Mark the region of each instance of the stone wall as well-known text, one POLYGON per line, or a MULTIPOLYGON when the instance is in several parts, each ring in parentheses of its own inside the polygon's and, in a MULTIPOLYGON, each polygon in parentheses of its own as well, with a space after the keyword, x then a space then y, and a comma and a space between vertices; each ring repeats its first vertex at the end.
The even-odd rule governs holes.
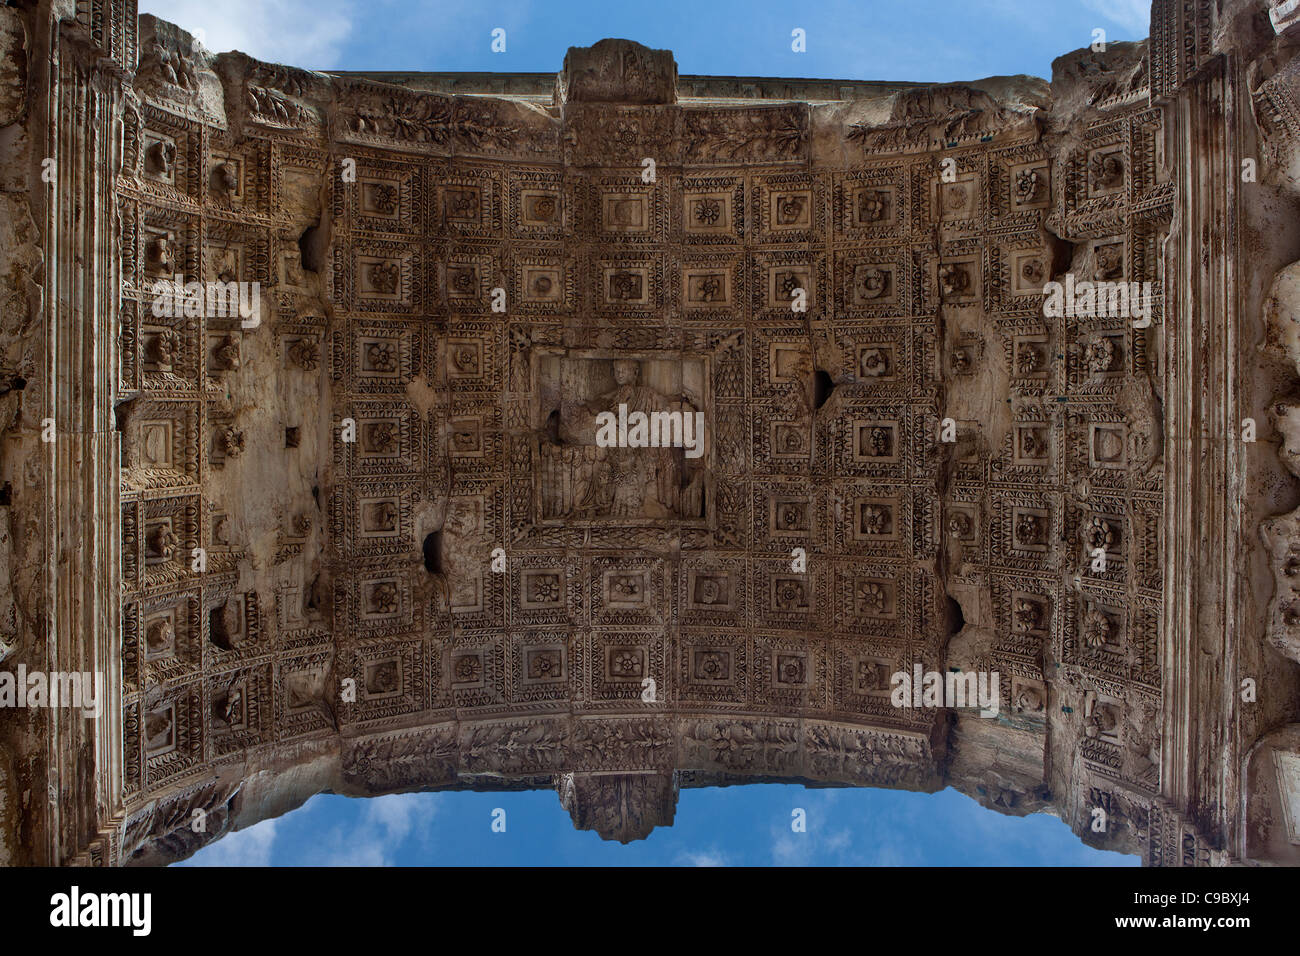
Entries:
POLYGON ((935 85, 678 77, 671 53, 613 39, 570 51, 553 85, 538 79, 309 72, 206 51, 177 26, 142 16, 125 7, 0 9, 15 72, 0 85, 0 147, 19 157, 0 197, 10 262, 0 364, 4 422, 7 535, 0 535, 0 628, 14 661, 96 665, 112 676, 112 716, 87 724, 35 710, 0 733, 0 848, 15 862, 165 862, 326 790, 361 795, 440 787, 554 788, 576 824, 624 841, 671 823, 678 787, 772 779, 932 790, 952 785, 1002 813, 1055 812, 1088 842, 1168 865, 1286 857, 1288 723, 1295 722, 1297 642, 1287 603, 1293 517, 1255 528, 1297 498, 1268 444, 1290 429, 1290 273, 1272 274, 1294 258, 1290 31, 1261 5, 1156 2, 1151 41, 1059 57, 1050 84, 1024 76, 935 85), (702 450, 604 448, 591 439, 597 414, 617 407, 703 417, 702 450), (999 675, 997 716, 891 702, 892 674, 999 675), (1043 290, 1052 281, 1150 284, 1142 315, 1052 315, 1043 290), (255 283, 257 313, 159 314, 158 282, 255 283), (49 153, 84 157, 77 175, 37 185, 49 153), (38 423, 74 422, 46 469, 38 423), (49 552, 46 527, 89 546, 49 552), (46 43, 67 72, 39 76, 46 43), (36 654, 42 633, 60 634, 52 662, 36 654), (69 264, 94 260, 88 284, 69 264), (1237 185, 1244 158, 1259 175, 1237 185))

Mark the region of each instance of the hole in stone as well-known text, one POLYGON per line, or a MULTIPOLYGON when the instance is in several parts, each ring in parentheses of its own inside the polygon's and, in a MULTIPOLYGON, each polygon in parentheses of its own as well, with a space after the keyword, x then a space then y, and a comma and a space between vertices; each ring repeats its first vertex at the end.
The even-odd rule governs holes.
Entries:
POLYGON ((304 269, 313 273, 319 273, 323 254, 322 242, 323 234, 319 226, 311 226, 302 233, 298 242, 301 264, 304 269))
POLYGON ((285 447, 291 449, 299 447, 300 439, 300 427, 285 427, 285 447))
POLYGON ((20 391, 24 390, 27 383, 24 377, 16 376, 11 380, 8 391, 20 391))
POLYGON ((554 444, 561 444, 559 431, 560 419, 560 413, 557 408, 549 414, 544 427, 544 432, 548 441, 554 444))
POLYGON ((427 571, 432 574, 442 574, 441 554, 442 540, 442 531, 430 532, 424 539, 423 544, 424 565, 427 571))
POLYGON ((835 385, 829 373, 821 369, 816 369, 814 373, 814 391, 813 402, 814 410, 819 409, 829 400, 834 390, 835 385))
POLYGON ((12 488, 11 483, 6 481, 0 489, 0 506, 6 507, 11 505, 12 488))
POLYGON ((1049 279, 1069 271, 1074 258, 1080 244, 1073 243, 1049 233, 1049 251, 1051 262, 1049 279))
POLYGON ((125 432, 129 424, 130 418, 134 408, 135 398, 131 398, 117 404, 114 409, 115 425, 116 430, 120 432, 125 432))
POLYGON ((947 602, 949 629, 949 635, 955 635, 960 633, 964 627, 965 623, 964 615, 959 601, 952 597, 948 597, 947 602))
POLYGON ((233 641, 228 625, 225 604, 210 609, 209 615, 209 639, 215 645, 225 650, 233 650, 233 641))

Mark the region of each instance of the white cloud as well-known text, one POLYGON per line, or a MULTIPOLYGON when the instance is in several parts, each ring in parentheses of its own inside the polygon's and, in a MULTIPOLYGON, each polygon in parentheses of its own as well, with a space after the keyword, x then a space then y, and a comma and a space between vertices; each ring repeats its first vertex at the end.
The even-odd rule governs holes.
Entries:
POLYGON ((338 68, 343 44, 351 33, 357 5, 346 0, 141 0, 139 13, 149 13, 168 21, 195 35, 206 49, 216 53, 237 50, 264 61, 320 70, 338 68))
POLYGON ((820 864, 840 864, 861 862, 854 852, 854 836, 848 829, 828 830, 823 826, 814 826, 810 819, 808 832, 797 833, 790 831, 788 825, 784 825, 784 829, 774 827, 772 850, 773 864, 780 866, 807 866, 815 861, 820 864))
POLYGON ((424 848, 432 843, 434 819, 438 808, 438 795, 431 792, 387 795, 363 800, 318 793, 292 814, 289 827, 276 831, 281 819, 268 820, 224 836, 180 865, 209 866, 271 866, 272 849, 279 835, 285 837, 276 848, 277 865, 338 866, 392 866, 399 850, 413 847, 424 848), (341 816, 347 823, 336 822, 341 816))
POLYGON ((428 825, 436 811, 436 802, 411 794, 390 794, 369 799, 366 806, 365 823, 385 829, 387 838, 395 843, 407 837, 418 822, 422 830, 428 825))
POLYGON ((272 848, 276 838, 277 821, 273 819, 264 821, 242 830, 228 834, 201 850, 187 864, 197 866, 234 867, 264 867, 270 864, 272 848))
POLYGON ((330 834, 325 846, 320 847, 319 855, 307 856, 304 860, 305 865, 336 867, 379 867, 392 865, 385 847, 375 842, 370 842, 362 835, 345 838, 341 831, 336 830, 330 834))
POLYGON ((906 808, 885 813, 862 814, 862 793, 850 794, 842 789, 804 790, 793 803, 806 809, 806 833, 793 832, 787 820, 772 825, 770 850, 773 865, 782 866, 832 865, 877 866, 911 865, 917 863, 915 848, 906 842, 906 833, 918 822, 914 811, 906 808))
POLYGON ((687 851, 679 855, 677 862, 681 865, 697 867, 723 867, 729 865, 725 854, 713 849, 694 852, 687 851))
POLYGON ((438 794, 430 793, 389 794, 367 799, 355 815, 356 825, 351 830, 335 825, 318 835, 310 852, 306 853, 302 862, 306 865, 337 866, 391 866, 399 849, 428 845, 432 836, 432 824, 437 811, 438 794))
POLYGON ((1085 0, 1086 6, 1109 20, 1134 32, 1140 36, 1146 36, 1149 31, 1151 7, 1150 0, 1085 0))
POLYGON ((771 851, 774 865, 781 866, 807 866, 812 858, 814 837, 807 834, 784 833, 777 831, 774 835, 771 851))

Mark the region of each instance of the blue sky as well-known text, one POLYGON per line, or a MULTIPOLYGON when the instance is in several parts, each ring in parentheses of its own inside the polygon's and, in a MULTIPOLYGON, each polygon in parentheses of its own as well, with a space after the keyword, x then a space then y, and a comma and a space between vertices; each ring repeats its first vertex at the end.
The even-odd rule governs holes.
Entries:
POLYGON ((1053 57, 1090 44, 1094 28, 1104 29, 1109 40, 1135 40, 1147 35, 1150 0, 866 0, 775 2, 769 0, 444 0, 435 3, 392 0, 140 0, 140 11, 156 14, 202 36, 205 46, 215 51, 238 49, 257 58, 315 69, 369 70, 557 72, 568 46, 586 46, 604 37, 622 37, 674 51, 680 73, 939 82, 1021 73, 1049 77, 1053 57), (508 32, 505 53, 490 52, 491 31, 499 26, 508 32), (791 52, 791 29, 806 30, 807 52, 791 52))
MULTIPOLYGON (((923 3, 871 0, 781 2, 673 0, 450 0, 434 3, 339 0, 142 0, 139 6, 198 34, 212 51, 238 49, 256 58, 316 69, 365 70, 558 72, 566 49, 613 35, 674 51, 680 73, 940 82, 1021 73, 1049 77, 1053 57, 1090 44, 1098 27, 1113 41, 1139 39, 1147 35, 1148 0, 929 0, 923 3), (499 26, 507 31, 506 53, 491 53, 491 31, 499 26), (790 51, 791 30, 806 31, 807 53, 790 51)), ((626 848, 574 831, 554 792, 494 794, 458 793, 397 795, 363 801, 320 795, 292 813, 232 835, 195 855, 192 865, 638 864, 642 865, 895 864, 940 865, 1135 865, 1137 858, 1087 849, 1054 817, 1006 818, 951 790, 932 795, 882 791, 806 791, 797 786, 763 785, 681 792, 675 825, 626 848), (791 810, 807 810, 807 833, 790 832, 791 810), (491 832, 491 814, 497 806, 506 809, 507 832, 491 832)))
POLYGON ((462 792, 405 794, 363 799, 318 794, 298 810, 225 837, 181 865, 230 866, 532 865, 731 866, 806 865, 839 866, 1135 866, 1138 857, 1094 850, 1081 843, 1060 820, 1043 813, 1017 819, 990 811, 951 789, 933 795, 884 790, 808 790, 796 785, 762 785, 681 791, 673 827, 656 829, 646 840, 623 846, 574 829, 554 790, 506 794, 462 792), (792 832, 792 810, 806 810, 806 833, 792 832), (491 831, 494 809, 505 809, 505 833, 491 831))

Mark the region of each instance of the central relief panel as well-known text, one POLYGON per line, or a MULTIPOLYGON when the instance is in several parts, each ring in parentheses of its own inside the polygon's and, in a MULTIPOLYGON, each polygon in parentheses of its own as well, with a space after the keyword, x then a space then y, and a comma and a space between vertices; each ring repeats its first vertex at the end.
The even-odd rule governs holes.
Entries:
POLYGON ((709 359, 670 353, 616 353, 594 350, 538 351, 533 354, 539 452, 534 478, 537 512, 544 526, 593 524, 632 527, 682 525, 708 528, 714 501, 710 473, 709 359))

